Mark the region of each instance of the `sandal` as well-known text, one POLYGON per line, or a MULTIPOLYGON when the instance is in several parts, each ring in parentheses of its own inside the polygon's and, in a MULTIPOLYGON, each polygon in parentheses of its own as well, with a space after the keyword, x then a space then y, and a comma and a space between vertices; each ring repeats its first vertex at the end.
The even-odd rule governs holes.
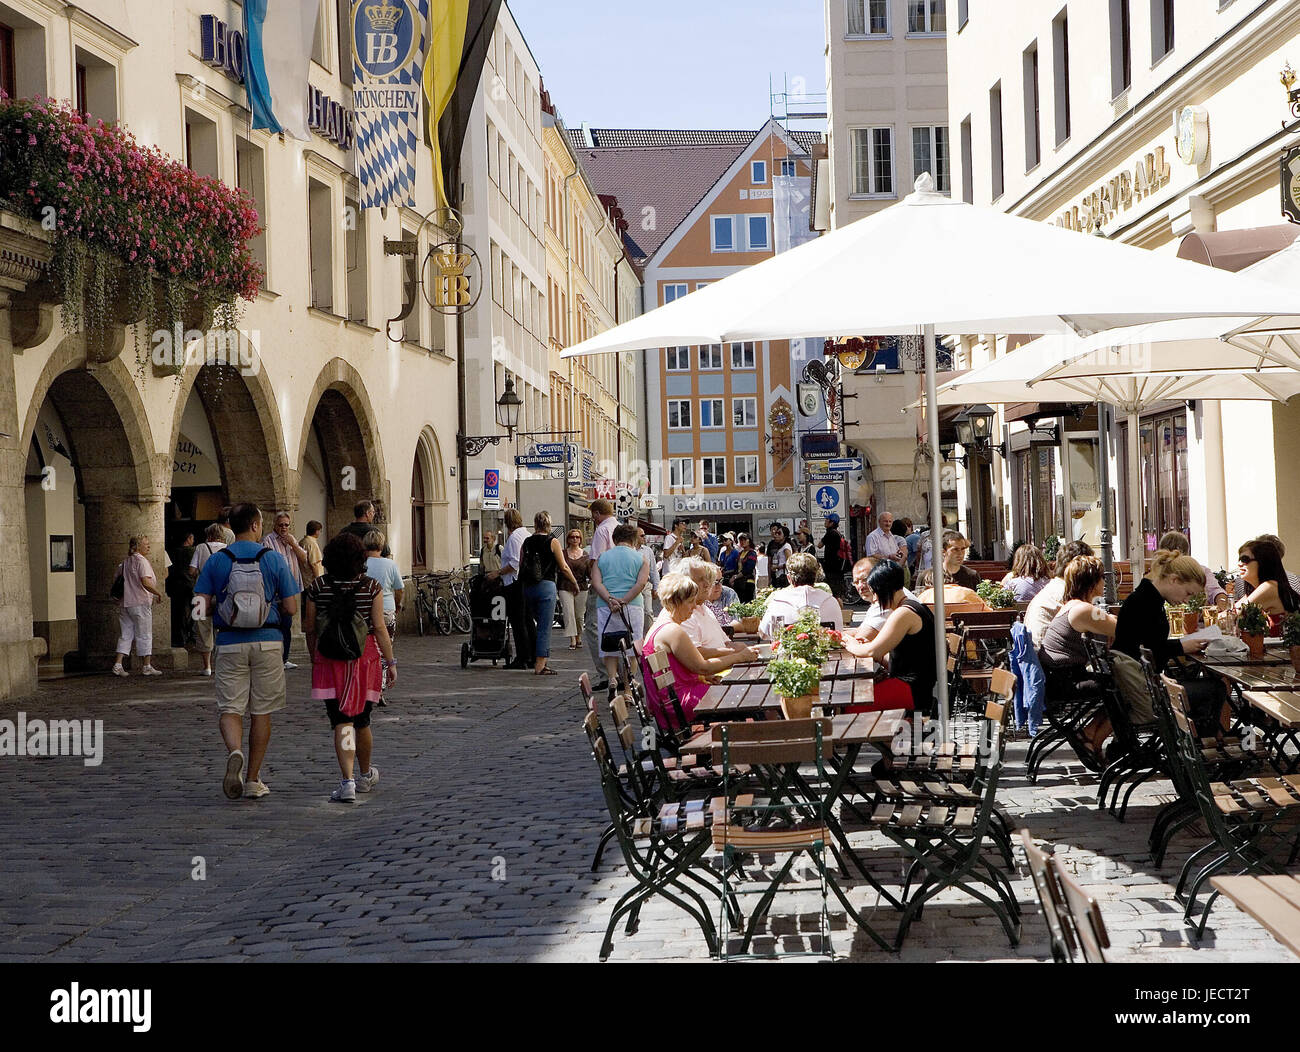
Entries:
POLYGON ((573 651, 581 649, 581 644, 574 643, 576 644, 570 644, 568 648, 571 651, 573 651))
POLYGON ((542 676, 553 676, 557 675, 557 671, 549 667, 544 667, 544 668, 536 672, 535 675, 542 676))

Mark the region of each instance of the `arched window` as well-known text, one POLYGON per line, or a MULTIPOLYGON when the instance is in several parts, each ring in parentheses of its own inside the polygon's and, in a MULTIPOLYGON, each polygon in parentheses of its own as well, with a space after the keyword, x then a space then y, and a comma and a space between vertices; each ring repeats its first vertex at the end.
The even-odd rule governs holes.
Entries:
POLYGON ((428 510, 426 470, 421 444, 417 449, 414 459, 411 486, 411 534, 412 572, 427 572, 428 566, 426 561, 427 545, 427 526, 428 510))

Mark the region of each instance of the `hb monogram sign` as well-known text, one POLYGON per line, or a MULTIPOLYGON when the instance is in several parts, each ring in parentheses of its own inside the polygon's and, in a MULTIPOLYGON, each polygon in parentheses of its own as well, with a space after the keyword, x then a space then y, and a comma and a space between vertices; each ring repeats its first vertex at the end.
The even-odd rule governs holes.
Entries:
POLYGON ((472 248, 460 242, 449 241, 433 247, 426 258, 423 286, 426 298, 434 309, 443 314, 453 315, 466 312, 475 305, 482 291, 482 276, 477 255, 472 248))
POLYGON ((425 49, 428 0, 352 0, 352 26, 357 163, 363 208, 389 206, 415 206, 416 152, 420 141, 419 124, 422 61, 425 49))

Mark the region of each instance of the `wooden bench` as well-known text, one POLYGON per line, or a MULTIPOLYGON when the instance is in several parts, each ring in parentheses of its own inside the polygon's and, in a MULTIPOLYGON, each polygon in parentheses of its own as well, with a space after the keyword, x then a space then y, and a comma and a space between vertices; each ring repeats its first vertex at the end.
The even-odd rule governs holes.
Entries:
POLYGON ((1300 880, 1290 875, 1256 876, 1216 876, 1211 878, 1211 884, 1241 909, 1255 919, 1279 941, 1295 954, 1300 955, 1300 880))

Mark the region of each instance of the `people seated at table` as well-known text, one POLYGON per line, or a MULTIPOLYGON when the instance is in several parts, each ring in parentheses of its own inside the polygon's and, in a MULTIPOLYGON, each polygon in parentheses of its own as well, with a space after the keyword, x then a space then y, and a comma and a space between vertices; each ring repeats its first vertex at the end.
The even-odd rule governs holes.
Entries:
MULTIPOLYGON (((700 559, 684 559, 678 565, 677 572, 689 575, 700 590, 700 600, 692 616, 684 626, 692 641, 704 656, 713 657, 728 653, 736 647, 724 630, 715 610, 710 607, 710 597, 719 592, 721 576, 718 566, 700 559)), ((660 613, 660 619, 667 619, 666 611, 660 613)), ((728 618, 727 624, 732 623, 724 610, 723 616, 728 618)))
POLYGON ((1017 546, 1010 571, 1002 580, 1001 587, 1012 592, 1017 603, 1028 604, 1051 580, 1046 559, 1041 550, 1030 542, 1017 546))
POLYGON ((778 618, 783 625, 793 623, 805 608, 812 607, 818 611, 820 622, 839 630, 843 630, 843 614, 838 600, 829 592, 815 587, 820 567, 817 557, 804 553, 796 553, 789 556, 786 563, 786 574, 790 582, 789 586, 773 592, 769 598, 765 613, 759 626, 760 636, 771 640, 778 618))
MULTIPOLYGON (((867 642, 875 638, 888 620, 892 611, 882 607, 870 586, 869 579, 871 572, 881 561, 869 556, 858 561, 853 568, 853 586, 860 596, 871 604, 868 609, 861 623, 845 631, 856 639, 867 642)), ((904 598, 918 600, 917 596, 904 586, 904 598)))
POLYGON ((1246 593, 1237 603, 1239 609, 1248 603, 1257 604, 1268 617, 1268 634, 1273 637, 1281 634, 1282 620, 1300 606, 1300 599, 1292 587, 1282 563, 1282 557, 1277 545, 1260 537, 1240 547, 1238 563, 1246 593))
MULTIPOLYGON (((947 531, 943 534, 942 547, 942 567, 945 582, 949 579, 958 586, 976 591, 982 578, 979 573, 964 563, 970 548, 970 543, 962 534, 952 531, 947 531)), ((934 587, 935 570, 928 570, 918 574, 916 583, 919 589, 934 587)))
MULTIPOLYGON (((1256 540, 1271 543, 1276 547, 1280 558, 1285 561, 1286 555, 1286 546, 1277 535, 1269 534, 1261 534, 1256 540)), ((1239 601, 1247 595, 1248 589, 1245 579, 1239 575, 1233 582, 1233 601, 1239 601)), ((1300 596, 1300 574, 1289 571, 1284 572, 1293 592, 1300 596)))
MULTIPOLYGON (((1085 633, 1113 640, 1117 629, 1117 618, 1094 605, 1104 590, 1104 570, 1100 560, 1092 556, 1079 556, 1066 565, 1063 579, 1063 597, 1059 610, 1043 632, 1039 646, 1039 658, 1046 677, 1045 694, 1048 714, 1064 705, 1090 698, 1101 699, 1101 686, 1089 671, 1089 658, 1084 641, 1085 633)), ((1094 770, 1101 770, 1105 764, 1102 747, 1111 730, 1108 718, 1100 714, 1081 730, 1081 742, 1071 742, 1085 765, 1094 770)))
POLYGON ((1175 550, 1157 550, 1152 558, 1149 571, 1120 607, 1114 646, 1118 650, 1140 660, 1142 647, 1149 648, 1158 667, 1163 669, 1170 660, 1181 655, 1202 652, 1208 644, 1208 639, 1196 640, 1189 637, 1172 638, 1165 604, 1180 605, 1193 595, 1199 594, 1204 586, 1203 567, 1194 559, 1175 550))
POLYGON ((875 682, 872 709, 909 709, 933 716, 935 709, 934 691, 937 680, 935 625, 933 613, 916 598, 908 598, 904 589, 905 573, 901 564, 884 559, 872 569, 866 583, 882 609, 889 612, 889 618, 873 639, 865 643, 851 636, 844 636, 843 647, 854 656, 871 658, 879 664, 888 663, 889 677, 875 682))
MULTIPOLYGON (((1207 604, 1214 605, 1221 609, 1227 609, 1231 602, 1231 598, 1219 583, 1213 572, 1202 564, 1204 575, 1204 591, 1207 604)), ((1177 531, 1169 531, 1162 536, 1158 545, 1158 550, 1176 551, 1184 555, 1190 555, 1190 542, 1186 535, 1177 531)))
MULTIPOLYGON (((972 589, 958 584, 945 571, 944 575, 943 594, 946 615, 956 607, 969 611, 986 611, 992 608, 972 589)), ((928 606, 934 606, 935 589, 931 586, 927 586, 916 596, 919 601, 928 606)), ((930 576, 928 572, 921 577, 930 576)))
POLYGON ((1041 639, 1048 625, 1055 616, 1064 600, 1064 573, 1070 562, 1081 556, 1094 556, 1094 550, 1084 541, 1071 541, 1062 547, 1057 555, 1055 576, 1047 583, 1031 601, 1023 619, 1025 625, 1036 647, 1041 645, 1041 639))
MULTIPOLYGON (((657 651, 666 654, 673 677, 673 687, 684 714, 688 720, 718 674, 734 665, 757 660, 756 652, 747 647, 740 647, 715 657, 703 656, 684 627, 701 601, 701 589, 688 574, 672 573, 661 579, 659 596, 665 610, 647 634, 640 650, 644 658, 657 651)), ((666 694, 661 692, 648 668, 643 668, 643 678, 648 708, 661 727, 670 728, 677 725, 674 709, 666 694)))

